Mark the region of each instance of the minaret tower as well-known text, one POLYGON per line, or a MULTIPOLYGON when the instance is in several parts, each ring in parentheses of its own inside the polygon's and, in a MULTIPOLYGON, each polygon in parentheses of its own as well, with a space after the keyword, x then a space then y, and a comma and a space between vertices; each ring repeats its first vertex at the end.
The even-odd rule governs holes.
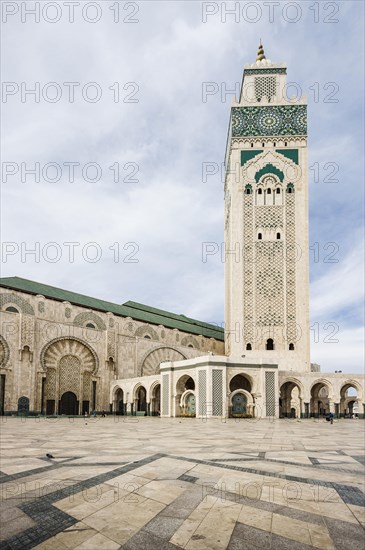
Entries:
POLYGON ((264 49, 260 41, 256 62, 244 67, 240 99, 232 104, 226 155, 225 208, 225 308, 226 354, 232 357, 245 357, 278 364, 279 370, 310 371, 309 338, 308 217, 307 130, 307 105, 304 97, 287 98, 286 65, 273 63, 265 57, 264 49))

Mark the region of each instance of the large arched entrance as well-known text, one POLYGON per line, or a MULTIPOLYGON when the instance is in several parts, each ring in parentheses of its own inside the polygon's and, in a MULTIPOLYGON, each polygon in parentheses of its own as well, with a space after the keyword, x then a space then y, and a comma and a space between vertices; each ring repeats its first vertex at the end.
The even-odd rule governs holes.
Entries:
POLYGON ((41 363, 43 368, 42 383, 38 385, 41 389, 38 399, 40 409, 50 415, 57 414, 82 414, 96 408, 102 408, 102 404, 97 402, 98 376, 97 378, 98 360, 93 349, 85 342, 77 338, 60 337, 47 344, 41 352, 41 363), (66 408, 71 407, 72 413, 65 412, 66 403, 64 405, 63 394, 71 393, 75 395, 78 406, 74 413, 74 405, 70 403, 66 408))
POLYGON ((310 417, 318 417, 327 415, 330 411, 330 389, 329 384, 323 381, 319 381, 313 385, 311 389, 310 410, 310 417))
POLYGON ((196 417, 196 406, 195 385, 195 381, 191 376, 187 375, 183 375, 177 382, 176 387, 176 416, 183 416, 196 417))
POLYGON ((302 392, 299 384, 292 380, 284 382, 280 388, 279 409, 279 416, 287 418, 300 418, 303 409, 302 398, 302 392))
POLYGON ((69 391, 64 393, 61 397, 59 405, 59 414, 70 415, 77 415, 79 408, 79 403, 75 394, 69 391))

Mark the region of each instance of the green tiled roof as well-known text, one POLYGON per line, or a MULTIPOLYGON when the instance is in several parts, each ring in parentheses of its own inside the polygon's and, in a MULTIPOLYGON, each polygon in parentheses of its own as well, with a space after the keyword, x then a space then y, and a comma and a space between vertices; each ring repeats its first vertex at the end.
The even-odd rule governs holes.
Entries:
POLYGON ((17 277, 0 278, 0 286, 19 291, 35 295, 39 294, 51 299, 62 301, 67 301, 75 305, 105 312, 109 311, 118 316, 126 317, 130 317, 136 320, 158 325, 162 325, 168 328, 174 328, 189 333, 216 339, 222 341, 224 340, 224 331, 221 327, 189 318, 183 315, 179 315, 155 308, 131 301, 129 301, 121 305, 76 293, 48 285, 17 277))

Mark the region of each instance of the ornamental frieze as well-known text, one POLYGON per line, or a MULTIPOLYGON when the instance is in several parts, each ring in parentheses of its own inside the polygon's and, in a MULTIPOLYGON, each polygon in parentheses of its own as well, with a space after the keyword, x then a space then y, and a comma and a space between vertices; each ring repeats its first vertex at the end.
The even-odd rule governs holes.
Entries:
POLYGON ((302 135, 307 136, 307 109, 306 105, 275 105, 271 106, 249 107, 232 107, 232 137, 249 136, 289 136, 294 135, 298 136, 302 135))

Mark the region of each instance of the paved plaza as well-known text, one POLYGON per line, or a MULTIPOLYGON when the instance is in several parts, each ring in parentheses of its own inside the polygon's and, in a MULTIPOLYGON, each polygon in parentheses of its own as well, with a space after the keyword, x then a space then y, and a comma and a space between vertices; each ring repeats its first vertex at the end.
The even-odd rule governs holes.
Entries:
POLYGON ((56 419, 3 417, 1 421, 2 480, 1 549, 45 549, 167 550, 179 548, 202 550, 212 549, 247 550, 257 549, 304 550, 309 548, 359 550, 364 548, 364 425, 362 420, 339 420, 332 425, 322 420, 210 420, 115 417, 89 419, 64 417, 56 419))

